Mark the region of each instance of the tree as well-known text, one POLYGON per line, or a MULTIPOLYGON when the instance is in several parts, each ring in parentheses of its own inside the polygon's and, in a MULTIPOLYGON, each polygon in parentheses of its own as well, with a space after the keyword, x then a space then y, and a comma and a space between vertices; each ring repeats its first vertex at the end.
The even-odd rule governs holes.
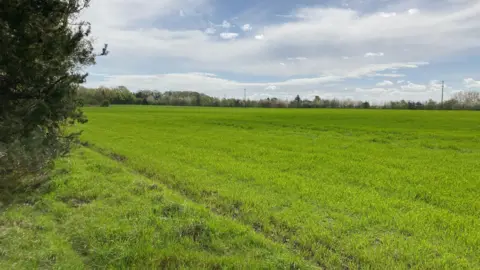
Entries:
POLYGON ((299 95, 297 95, 294 100, 296 103, 297 107, 300 107, 300 105, 302 101, 299 95))
MULTIPOLYGON (((51 164, 54 158, 68 153, 71 144, 77 137, 78 133, 66 133, 65 127, 77 122, 84 123, 86 119, 79 107, 79 102, 75 96, 80 84, 84 82, 88 74, 80 72, 81 68, 95 63, 95 56, 89 35, 91 31, 89 23, 76 21, 78 14, 89 5, 89 0, 30 0, 4 0, 0 9, 0 186, 4 189, 17 186, 24 176, 41 173, 51 164)), ((106 45, 100 55, 108 54, 106 45)))
POLYGON ((427 103, 425 104, 425 108, 428 110, 433 110, 437 108, 437 104, 434 100, 430 99, 429 99, 427 103))
POLYGON ((370 103, 367 101, 366 101, 362 103, 362 108, 367 109, 371 108, 370 107, 370 103))
POLYGON ((109 107, 110 105, 110 101, 108 100, 104 100, 101 105, 101 107, 109 107))
POLYGON ((319 107, 321 100, 320 96, 316 95, 313 102, 315 107, 319 107))
POLYGON ((201 97, 200 93, 195 93, 195 106, 201 106, 201 97))
POLYGON ((461 108, 474 108, 476 104, 477 105, 480 104, 480 92, 468 91, 462 91, 455 93, 452 97, 452 99, 456 101, 459 105, 460 103, 461 108))

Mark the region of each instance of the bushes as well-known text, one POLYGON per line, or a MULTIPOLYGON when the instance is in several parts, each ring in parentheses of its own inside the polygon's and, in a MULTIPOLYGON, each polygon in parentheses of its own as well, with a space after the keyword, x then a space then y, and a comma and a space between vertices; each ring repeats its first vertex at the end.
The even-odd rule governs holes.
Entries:
POLYGON ((110 102, 108 100, 104 100, 101 105, 101 107, 109 107, 110 106, 110 102))

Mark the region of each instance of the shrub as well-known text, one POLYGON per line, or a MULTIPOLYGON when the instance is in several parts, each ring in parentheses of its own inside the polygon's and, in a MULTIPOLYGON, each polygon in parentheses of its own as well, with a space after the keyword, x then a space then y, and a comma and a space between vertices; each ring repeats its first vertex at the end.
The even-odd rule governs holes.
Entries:
POLYGON ((110 102, 108 100, 104 100, 101 105, 101 107, 109 107, 110 106, 110 102))

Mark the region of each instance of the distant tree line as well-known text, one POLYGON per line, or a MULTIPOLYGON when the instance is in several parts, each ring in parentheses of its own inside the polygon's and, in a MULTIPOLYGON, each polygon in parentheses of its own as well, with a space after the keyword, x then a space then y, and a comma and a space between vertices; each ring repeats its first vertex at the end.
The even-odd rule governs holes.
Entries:
POLYGON ((132 92, 123 86, 112 88, 103 87, 91 89, 91 88, 80 87, 77 93, 79 101, 87 106, 108 106, 112 104, 162 105, 175 106, 195 106, 218 107, 252 107, 275 108, 354 108, 367 109, 371 108, 382 109, 435 110, 441 109, 450 110, 480 110, 480 92, 466 91, 456 93, 442 104, 431 99, 427 101, 408 101, 404 100, 387 102, 381 105, 375 104, 371 104, 366 101, 357 101, 349 99, 342 100, 338 99, 326 99, 316 95, 313 100, 303 99, 298 95, 291 101, 274 98, 269 98, 257 100, 246 100, 231 98, 218 98, 192 91, 169 91, 163 92, 148 90, 141 90, 136 92, 132 92))

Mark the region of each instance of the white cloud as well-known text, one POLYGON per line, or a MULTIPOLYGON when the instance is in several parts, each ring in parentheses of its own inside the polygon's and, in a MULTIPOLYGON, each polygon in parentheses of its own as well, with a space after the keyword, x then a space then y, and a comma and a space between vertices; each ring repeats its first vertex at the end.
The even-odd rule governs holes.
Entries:
POLYGON ((228 21, 224 20, 222 23, 222 27, 227 29, 231 27, 231 25, 228 21))
POLYGON ((292 61, 296 60, 301 61, 306 60, 309 58, 303 57, 289 57, 286 59, 292 61))
MULTIPOLYGON (((127 29, 113 27, 107 31, 99 31, 99 44, 108 43, 115 47, 119 55, 130 55, 134 53, 136 57, 128 60, 141 62, 154 56, 161 58, 167 58, 170 64, 178 59, 183 62, 187 61, 190 66, 188 70, 206 69, 212 71, 238 72, 255 75, 274 75, 278 76, 293 75, 329 74, 333 71, 342 70, 350 71, 367 65, 361 58, 353 58, 349 61, 337 61, 344 55, 355 55, 362 54, 370 48, 374 51, 365 55, 371 58, 372 62, 384 64, 432 58, 432 53, 450 47, 449 42, 453 39, 459 40, 451 46, 462 46, 470 44, 476 38, 469 33, 467 40, 458 37, 464 26, 455 29, 455 21, 438 29, 451 38, 446 40, 442 37, 442 46, 438 46, 435 36, 438 31, 436 26, 449 17, 441 13, 437 17, 436 13, 421 13, 413 18, 406 19, 401 13, 391 20, 401 20, 387 24, 379 22, 377 16, 359 13, 352 10, 311 8, 306 10, 297 10, 297 13, 310 12, 311 16, 300 20, 276 25, 267 25, 263 27, 268 34, 268 42, 256 43, 249 39, 241 39, 234 43, 219 43, 194 30, 174 31, 170 30, 150 28, 136 29, 132 26, 127 29), (292 48, 298 51, 309 51, 309 61, 305 61, 294 70, 286 71, 275 68, 279 61, 288 57, 286 48, 292 48), (416 43, 417 52, 403 52, 402 48, 416 43), (419 16, 421 27, 410 23, 417 20, 419 16), (221 53, 221 58, 217 57, 221 53)), ((256 39, 266 39, 262 34, 257 34, 256 39)), ((468 17, 473 15, 457 12, 461 15, 468 17)), ((94 35, 97 24, 93 23, 94 35)), ((213 33, 211 29, 205 33, 213 33)), ((114 13, 111 17, 118 17, 114 13)), ((112 51, 110 58, 114 56, 112 51)))
POLYGON ((419 10, 414 8, 413 9, 409 9, 408 12, 408 14, 413 15, 419 13, 419 10))
MULTIPOLYGON (((421 101, 431 98, 438 100, 440 97, 441 81, 433 80, 424 85, 410 82, 402 87, 344 87, 340 94, 338 91, 338 84, 333 82, 340 82, 345 79, 352 78, 358 74, 351 74, 345 77, 337 76, 327 76, 312 78, 293 79, 282 81, 259 83, 255 82, 242 82, 224 79, 210 73, 194 72, 196 73, 174 73, 154 75, 116 75, 106 76, 103 81, 88 86, 95 87, 102 85, 107 86, 114 86, 123 85, 131 89, 149 89, 190 90, 202 92, 212 96, 221 97, 225 95, 240 98, 243 96, 243 89, 247 89, 250 97, 258 99, 265 95, 273 96, 283 99, 287 98, 291 99, 298 94, 303 97, 312 97, 316 95, 342 98, 348 96, 355 100, 364 100, 377 101, 396 100, 401 99, 421 101), (272 92, 273 90, 275 94, 267 94, 272 92)), ((446 89, 450 94, 452 89, 446 86, 446 89)))
POLYGON ((356 87, 355 92, 368 93, 376 93, 374 94, 385 93, 389 91, 390 90, 383 88, 371 88, 367 89, 363 88, 357 88, 356 87))
POLYGON ((130 26, 133 24, 140 24, 149 25, 160 17, 175 14, 179 14, 180 9, 185 15, 185 12, 196 10, 201 10, 202 7, 206 6, 206 0, 158 0, 154 1, 140 0, 104 0, 102 1, 91 1, 90 7, 83 12, 82 19, 92 22, 93 27, 99 30, 99 28, 122 27, 130 26), (104 15, 108 13, 108 17, 104 15))
POLYGON ((394 83, 390 81, 386 80, 382 81, 384 82, 380 82, 375 85, 378 86, 390 86, 394 85, 394 83))
POLYGON ((216 29, 214 28, 210 28, 212 27, 208 28, 205 30, 205 33, 211 35, 216 33, 216 29))
POLYGON ((238 33, 228 32, 222 32, 224 33, 220 33, 220 37, 223 39, 230 40, 234 39, 238 37, 238 33))
POLYGON ((242 30, 245 32, 252 30, 252 26, 249 24, 245 24, 242 26, 242 30))
POLYGON ((387 77, 394 78, 401 77, 405 77, 405 74, 400 74, 394 73, 396 74, 383 73, 379 74, 381 73, 375 73, 377 74, 373 74, 373 76, 382 77, 387 77))
POLYGON ((179 16, 182 17, 186 16, 185 15, 185 12, 182 10, 179 11, 179 16))
POLYGON ((404 80, 398 80, 397 83, 398 84, 404 83, 406 81, 404 80))
POLYGON ((280 65, 285 66, 286 64, 282 62, 281 61, 280 65))
POLYGON ((385 12, 381 12, 378 14, 382 17, 386 18, 393 17, 397 15, 395 12, 391 12, 387 13, 385 12))
POLYGON ((342 59, 347 60, 351 57, 346 56, 342 56, 342 59))
MULTIPOLYGON (((214 74, 201 72, 179 73, 171 73, 155 75, 112 75, 104 76, 104 80, 93 83, 89 81, 89 87, 96 87, 100 85, 111 86, 125 85, 133 90, 138 89, 164 89, 166 88, 176 90, 192 89, 193 88, 199 91, 205 91, 205 93, 214 95, 218 94, 217 90, 222 91, 234 90, 240 88, 252 88, 260 91, 271 85, 287 90, 294 90, 300 93, 316 90, 323 87, 332 82, 339 82, 351 78, 358 78, 364 76, 375 76, 377 71, 386 70, 392 68, 408 67, 413 68, 414 63, 399 63, 392 65, 371 65, 366 68, 356 70, 340 75, 329 75, 310 78, 303 78, 263 83, 244 83, 220 78, 214 74)), ((417 63, 418 66, 424 63, 417 63)))
POLYGON ((467 88, 480 88, 480 81, 477 81, 472 78, 468 78, 464 79, 464 86, 467 88))
POLYGON ((411 82, 410 81, 407 85, 403 85, 401 86, 401 90, 409 92, 418 92, 427 90, 427 86, 425 85, 415 84, 411 82))
POLYGON ((120 85, 124 85, 130 89, 160 89, 183 90, 193 90, 219 97, 226 95, 234 97, 242 97, 244 89, 253 94, 260 94, 265 91, 275 91, 275 96, 279 98, 294 98, 293 94, 287 91, 281 92, 277 90, 280 88, 287 88, 291 90, 295 89, 295 94, 307 95, 316 91, 319 83, 331 82, 340 79, 331 77, 324 77, 305 79, 298 79, 275 82, 263 83, 244 83, 232 80, 223 79, 216 76, 211 76, 214 74, 190 73, 169 73, 171 74, 147 75, 113 75, 105 77, 103 81, 98 82, 94 84, 90 83, 89 87, 97 87, 101 85, 111 87, 120 85))
POLYGON ((371 52, 367 52, 369 53, 365 53, 364 56, 365 57, 371 57, 380 56, 384 56, 384 53, 382 52, 375 53, 371 52))
MULTIPOLYGON (((414 17, 407 10, 416 5, 417 0, 389 5, 385 11, 399 11, 385 20, 379 13, 366 10, 353 10, 359 6, 350 4, 351 9, 337 8, 309 7, 292 10, 292 18, 287 18, 280 23, 256 21, 255 29, 263 29, 253 38, 239 38, 237 33, 229 34, 230 30, 219 31, 228 39, 238 39, 234 42, 225 42, 209 36, 216 33, 215 28, 222 29, 224 25, 208 25, 198 16, 194 19, 190 14, 207 14, 212 9, 208 0, 118 0, 118 5, 112 5, 112 0, 92 1, 92 6, 82 18, 92 22, 92 32, 99 48, 105 43, 110 44, 111 54, 89 70, 93 73, 130 74, 167 73, 171 70, 182 72, 196 71, 223 74, 241 74, 243 78, 267 76, 286 84, 300 84, 303 92, 322 89, 324 82, 336 82, 351 78, 380 77, 391 78, 402 77, 405 69, 421 68, 428 61, 432 62, 480 47, 480 35, 471 34, 480 32, 480 1, 470 1, 455 5, 439 3, 427 11, 417 12, 414 17), (195 26, 190 28, 158 28, 178 13, 180 9, 189 15, 182 20, 195 26), (292 56, 292 52, 300 52, 309 61, 295 61, 295 68, 283 67, 279 63, 292 56), (280 80, 290 77, 301 78, 293 82, 280 80), (340 61, 344 56, 351 56, 348 61, 340 61), (393 68, 398 68, 398 73, 389 73, 393 68)), ((149 85, 151 78, 137 77, 134 81, 140 85, 149 85)), ((108 79, 109 83, 121 83, 119 76, 108 79)), ((172 80, 181 76, 169 76, 172 86, 178 85, 172 80)), ((153 85, 165 85, 155 80, 153 85)), ((263 92, 267 84, 257 89, 263 92)), ((191 84, 194 89, 195 83, 184 81, 191 84)))
MULTIPOLYGON (((406 85, 398 87, 374 87, 356 88, 354 92, 363 94, 363 97, 369 100, 376 101, 381 103, 387 101, 403 99, 405 100, 420 101, 425 101, 429 99, 440 100, 440 93, 442 85, 440 81, 436 80, 432 80, 425 84, 417 84, 410 82, 406 85)), ((452 93, 452 88, 445 86, 445 89, 452 93)))
POLYGON ((209 77, 217 77, 217 75, 212 73, 196 72, 192 72, 187 74, 194 75, 209 77))
MULTIPOLYGON (((432 80, 428 83, 427 88, 427 92, 440 92, 442 88, 442 82, 438 80, 432 80)), ((444 87, 444 89, 450 89, 452 88, 445 84, 444 87)))

